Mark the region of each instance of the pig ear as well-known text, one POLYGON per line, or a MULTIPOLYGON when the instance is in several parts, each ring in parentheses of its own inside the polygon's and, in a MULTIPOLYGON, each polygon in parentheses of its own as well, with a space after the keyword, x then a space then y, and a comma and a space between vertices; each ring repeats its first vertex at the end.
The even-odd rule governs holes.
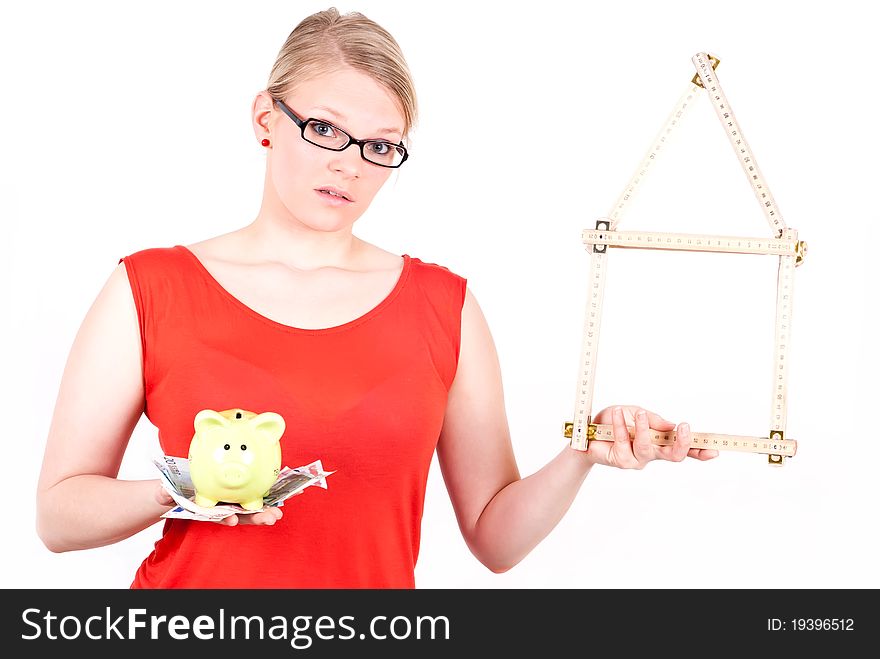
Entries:
POLYGON ((253 430, 255 431, 271 443, 278 442, 283 434, 285 429, 285 421, 279 414, 272 412, 264 412, 252 418, 249 423, 253 430))
POLYGON ((228 426, 228 420, 219 413, 214 410, 206 409, 201 411, 195 416, 194 423, 195 432, 199 433, 204 432, 217 427, 224 427, 228 426))

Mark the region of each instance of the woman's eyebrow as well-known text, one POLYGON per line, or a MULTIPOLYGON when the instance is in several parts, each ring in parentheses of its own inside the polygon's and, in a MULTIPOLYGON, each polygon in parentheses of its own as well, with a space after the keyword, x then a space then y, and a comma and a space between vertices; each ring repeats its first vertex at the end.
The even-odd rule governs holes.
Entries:
MULTIPOLYGON (((348 118, 343 114, 327 106, 320 105, 318 106, 314 106, 313 110, 320 110, 328 112, 332 114, 342 122, 344 123, 348 121, 348 118)), ((383 128, 374 132, 386 134, 393 133, 402 134, 401 130, 397 128, 383 128)))

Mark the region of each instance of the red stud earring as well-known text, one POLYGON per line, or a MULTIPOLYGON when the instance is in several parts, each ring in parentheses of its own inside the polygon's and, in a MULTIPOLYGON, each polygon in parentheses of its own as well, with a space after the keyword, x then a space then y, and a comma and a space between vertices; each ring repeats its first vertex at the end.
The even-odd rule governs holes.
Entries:
POLYGON ((262 146, 269 146, 270 142, 271 141, 267 138, 263 138, 261 141, 262 146))

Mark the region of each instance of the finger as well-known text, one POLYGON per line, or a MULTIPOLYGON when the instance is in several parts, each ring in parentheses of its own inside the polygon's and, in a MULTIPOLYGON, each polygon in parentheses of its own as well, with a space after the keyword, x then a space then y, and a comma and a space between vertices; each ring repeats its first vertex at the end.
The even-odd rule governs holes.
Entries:
POLYGON ((654 447, 652 441, 647 412, 641 409, 636 412, 635 419, 635 438, 633 442, 633 453, 640 467, 646 465, 654 456, 654 447))
POLYGON ((266 525, 274 525, 275 523, 281 516, 276 514, 277 508, 272 506, 265 506, 262 512, 256 514, 255 517, 258 518, 259 523, 266 525))
POLYGON ((688 423, 680 423, 677 428, 675 435, 675 441, 672 447, 672 460, 681 462, 690 454, 692 439, 690 428, 688 423))
POLYGON ((709 460, 718 457, 719 453, 717 450, 711 449, 701 449, 693 448, 688 451, 688 456, 702 461, 709 460))
POLYGON ((174 500, 164 487, 158 485, 155 494, 155 499, 160 505, 165 506, 170 506, 174 504, 174 500))
POLYGON ((222 519, 217 523, 224 525, 232 527, 238 525, 239 521, 238 515, 233 514, 222 519))
POLYGON ((673 431, 674 438, 672 443, 656 447, 655 452, 656 456, 667 461, 679 462, 683 460, 687 457, 689 448, 687 444, 689 440, 686 438, 682 442, 681 435, 681 429, 673 431))
POLYGON ((595 415, 593 422, 597 424, 608 424, 612 423, 613 419, 614 407, 607 407, 602 409, 599 413, 595 415))
POLYGON ((614 441, 611 452, 609 450, 608 460, 613 466, 617 466, 623 468, 631 468, 636 462, 632 448, 632 440, 625 422, 623 410, 621 407, 615 407, 612 416, 612 432, 614 441))
POLYGON ((647 411, 649 426, 654 429, 665 431, 675 428, 675 423, 667 420, 660 416, 660 415, 650 411, 647 411))
POLYGON ((281 518, 282 514, 280 510, 276 507, 267 505, 259 512, 246 516, 243 521, 245 523, 260 525, 274 525, 277 520, 281 518))

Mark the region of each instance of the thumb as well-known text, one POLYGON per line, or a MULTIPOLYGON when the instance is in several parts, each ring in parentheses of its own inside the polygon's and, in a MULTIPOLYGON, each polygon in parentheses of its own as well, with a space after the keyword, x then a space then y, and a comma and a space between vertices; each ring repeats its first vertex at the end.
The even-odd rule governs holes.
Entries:
POLYGON ((161 484, 157 484, 156 489, 154 494, 156 502, 161 505, 166 506, 170 506, 174 504, 174 500, 161 484))
POLYGON ((648 411, 649 427, 660 430, 670 430, 676 427, 675 423, 667 420, 658 414, 648 411))

